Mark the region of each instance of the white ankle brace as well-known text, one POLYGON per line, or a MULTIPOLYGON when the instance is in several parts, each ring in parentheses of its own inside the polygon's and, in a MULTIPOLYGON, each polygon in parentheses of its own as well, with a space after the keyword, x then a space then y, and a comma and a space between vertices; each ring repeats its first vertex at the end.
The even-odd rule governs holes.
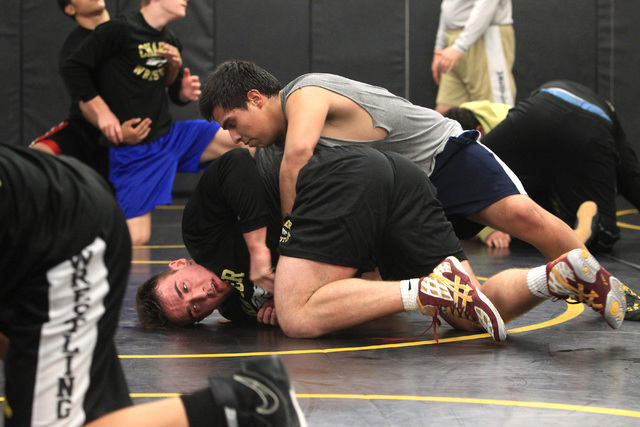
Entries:
POLYGON ((418 300, 418 294, 420 286, 420 279, 414 279, 404 280, 400 283, 403 305, 405 311, 414 311, 419 310, 418 300))

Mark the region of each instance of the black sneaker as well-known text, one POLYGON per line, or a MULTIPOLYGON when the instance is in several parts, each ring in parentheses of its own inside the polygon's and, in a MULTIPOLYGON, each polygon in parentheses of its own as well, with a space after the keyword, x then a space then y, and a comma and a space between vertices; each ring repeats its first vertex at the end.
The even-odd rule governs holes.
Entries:
POLYGON ((293 388, 290 383, 284 364, 279 356, 271 355, 249 359, 242 362, 240 371, 236 372, 229 378, 209 378, 210 386, 217 403, 223 406, 229 427, 241 426, 288 427, 307 427, 306 419, 297 402, 293 388))
POLYGON ((640 297, 632 290, 626 286, 624 286, 624 289, 626 300, 627 305, 624 318, 629 321, 640 321, 640 297))

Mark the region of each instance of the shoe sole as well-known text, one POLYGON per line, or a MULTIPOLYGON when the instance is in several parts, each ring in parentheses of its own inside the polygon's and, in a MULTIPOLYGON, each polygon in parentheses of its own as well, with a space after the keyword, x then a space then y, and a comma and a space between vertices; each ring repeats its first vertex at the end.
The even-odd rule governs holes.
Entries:
MULTIPOLYGON (((615 276, 610 276, 608 281, 610 289, 607 295, 605 304, 602 310, 598 310, 612 328, 617 329, 622 325, 626 308, 626 300, 624 292, 624 286, 615 276)), ((586 250, 577 249, 570 252, 566 258, 578 279, 585 283, 590 284, 594 284, 601 267, 597 260, 586 250)))
POLYGON ((480 290, 476 288, 476 295, 491 312, 497 323, 497 331, 494 330, 493 323, 491 320, 491 315, 483 308, 477 305, 474 308, 479 321, 483 328, 497 341, 504 341, 507 337, 505 324, 499 313, 493 304, 480 290))
MULTIPOLYGON (((497 341, 503 341, 507 338, 506 329, 503 319, 491 301, 482 293, 478 287, 472 286, 475 290, 477 296, 484 306, 484 308, 475 303, 474 310, 482 327, 497 341), (496 319, 497 327, 497 331, 494 330, 493 323, 491 320, 491 315, 496 319), (488 313, 489 310, 491 314, 488 313)), ((464 274, 469 277, 464 267, 456 257, 448 257, 447 260, 453 264, 455 268, 464 274)))

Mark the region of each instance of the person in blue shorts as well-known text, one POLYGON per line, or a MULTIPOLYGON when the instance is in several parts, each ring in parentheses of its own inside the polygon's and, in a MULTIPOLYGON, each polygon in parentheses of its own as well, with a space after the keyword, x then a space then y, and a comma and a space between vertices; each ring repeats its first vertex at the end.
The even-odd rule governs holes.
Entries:
POLYGON ((168 111, 168 99, 181 106, 198 99, 200 93, 200 80, 182 65, 180 40, 165 25, 186 15, 186 3, 167 0, 143 0, 140 12, 114 18, 98 26, 62 64, 61 73, 70 95, 82 103, 84 116, 99 129, 110 144, 109 176, 119 204, 124 212, 134 246, 148 243, 151 231, 151 211, 158 205, 172 203, 171 192, 176 172, 198 172, 210 161, 234 146, 227 132, 220 129, 219 125, 202 120, 175 122, 168 111), (151 121, 149 133, 140 143, 130 145, 123 137, 121 124, 133 118, 151 121), (92 73, 97 73, 97 83, 92 78, 92 73))

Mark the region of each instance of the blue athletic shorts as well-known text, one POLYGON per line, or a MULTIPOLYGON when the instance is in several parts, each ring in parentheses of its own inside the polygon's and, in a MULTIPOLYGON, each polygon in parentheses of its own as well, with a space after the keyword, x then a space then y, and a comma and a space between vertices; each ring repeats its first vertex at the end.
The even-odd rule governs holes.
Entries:
POLYGON ((479 131, 467 131, 456 137, 452 137, 447 141, 444 151, 437 156, 434 170, 430 177, 437 190, 437 197, 441 202, 447 217, 452 223, 459 239, 466 239, 474 236, 485 226, 469 221, 467 217, 508 196, 518 194, 527 194, 523 186, 515 174, 490 150, 478 141, 479 131))
POLYGON ((175 122, 165 135, 149 144, 135 145, 122 145, 110 148, 110 179, 116 192, 116 198, 127 220, 146 214, 159 205, 172 204, 171 194, 176 172, 198 172, 208 165, 200 162, 200 157, 220 128, 219 123, 200 120, 175 122))

